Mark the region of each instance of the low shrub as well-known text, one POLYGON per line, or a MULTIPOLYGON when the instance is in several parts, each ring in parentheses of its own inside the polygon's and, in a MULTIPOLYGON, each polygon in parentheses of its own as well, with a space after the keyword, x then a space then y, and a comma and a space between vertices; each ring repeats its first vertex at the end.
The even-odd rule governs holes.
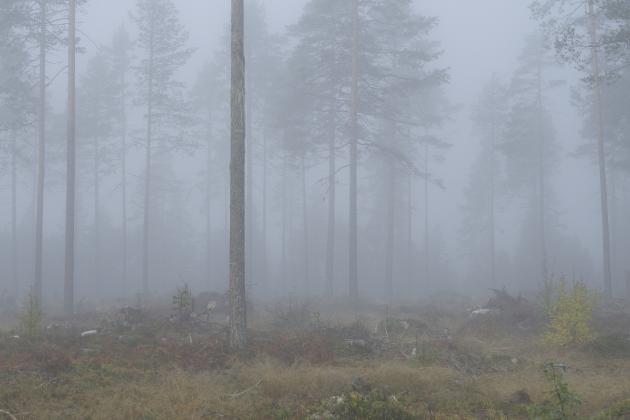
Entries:
POLYGON ((545 336, 545 341, 550 344, 562 347, 580 345, 587 343, 592 340, 593 336, 591 326, 596 297, 583 283, 576 283, 572 288, 568 289, 565 283, 560 281, 557 292, 557 297, 552 306, 550 314, 549 332, 545 336))

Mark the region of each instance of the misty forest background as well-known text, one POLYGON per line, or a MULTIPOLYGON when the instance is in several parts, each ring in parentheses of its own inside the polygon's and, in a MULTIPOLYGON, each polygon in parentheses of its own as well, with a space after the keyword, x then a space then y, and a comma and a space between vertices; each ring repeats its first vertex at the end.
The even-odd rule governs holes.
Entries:
MULTIPOLYGON (((421 299, 438 293, 487 294, 489 287, 531 292, 553 278, 579 281, 618 297, 625 295, 630 268, 630 103, 630 5, 624 0, 542 1, 516 8, 529 21, 523 34, 509 34, 511 55, 499 50, 494 58, 448 49, 470 29, 487 23, 471 21, 445 43, 441 36, 454 26, 436 14, 434 2, 402 0, 359 0, 357 78, 353 78, 353 13, 351 1, 317 0, 298 2, 301 8, 288 25, 271 16, 264 1, 246 1, 246 147, 246 281, 249 295, 258 298, 356 295, 365 298, 421 299), (356 265, 352 257, 352 192, 353 143, 357 156, 356 265), (483 72, 483 84, 466 80, 468 66, 483 72), (356 125, 352 124, 352 103, 358 104, 356 125), (359 96, 353 102, 353 80, 359 96)), ((110 4, 105 34, 97 24, 105 2, 79 2, 77 30, 76 212, 76 304, 167 293, 186 283, 195 291, 226 291, 228 284, 230 108, 229 5, 216 6, 222 29, 204 32, 212 52, 196 37, 193 43, 179 9, 194 15, 193 1, 142 0, 110 4)), ((68 2, 59 0, 2 0, 0 12, 0 293, 19 301, 41 283, 44 302, 57 305, 63 302, 67 115, 65 88, 68 2)))

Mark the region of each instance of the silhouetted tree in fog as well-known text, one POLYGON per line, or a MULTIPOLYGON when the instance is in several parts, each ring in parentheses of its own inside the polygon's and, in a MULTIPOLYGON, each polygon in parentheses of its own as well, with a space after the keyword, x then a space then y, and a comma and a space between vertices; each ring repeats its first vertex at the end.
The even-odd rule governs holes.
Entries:
POLYGON ((604 121, 604 112, 602 106, 601 83, 602 75, 601 68, 602 38, 599 34, 599 21, 604 13, 604 5, 608 4, 614 10, 620 10, 613 6, 615 2, 602 2, 594 0, 550 0, 546 2, 537 1, 533 2, 532 9, 535 17, 543 21, 544 26, 553 41, 558 56, 565 61, 575 64, 578 69, 587 74, 593 93, 592 97, 593 115, 595 114, 598 164, 599 174, 602 229, 603 279, 606 296, 612 298, 612 281, 610 247, 609 207, 608 188, 606 164, 606 143, 604 121), (575 12, 585 10, 584 14, 575 12))
POLYGON ((120 158, 121 192, 122 246, 121 252, 122 258, 122 274, 123 294, 128 293, 128 204, 127 206, 128 196, 127 192, 128 184, 128 167, 127 163, 128 141, 128 107, 129 85, 128 81, 131 64, 131 51, 133 46, 129 35, 124 26, 121 26, 114 35, 111 47, 109 51, 113 74, 117 78, 116 93, 118 105, 117 123, 120 141, 119 158, 120 158))
POLYGON ((32 0, 25 3, 27 16, 26 25, 26 36, 38 50, 38 67, 39 75, 37 85, 39 93, 38 103, 37 172, 35 210, 35 239, 34 278, 33 291, 36 300, 41 302, 43 294, 43 286, 42 282, 43 270, 44 206, 45 175, 46 159, 46 140, 47 88, 50 81, 47 76, 47 56, 49 52, 57 47, 61 41, 67 20, 60 17, 65 10, 65 0, 32 0))
POLYGON ((114 141, 119 136, 120 112, 120 75, 115 71, 110 55, 103 50, 89 60, 86 71, 81 79, 79 90, 78 131, 82 146, 80 155, 91 175, 84 177, 91 180, 93 216, 92 233, 92 243, 93 263, 91 271, 96 290, 100 290, 102 283, 101 274, 103 270, 101 259, 104 250, 101 246, 103 205, 102 201, 102 180, 104 176, 114 172, 117 162, 117 145, 114 141))
POLYGON ((336 210, 337 156, 343 143, 339 141, 347 137, 347 116, 350 100, 346 89, 350 84, 352 62, 350 49, 352 44, 351 33, 348 29, 352 26, 350 3, 331 0, 317 0, 308 2, 298 23, 289 28, 289 35, 296 40, 297 44, 292 51, 288 63, 289 77, 285 87, 293 98, 290 102, 291 118, 292 124, 299 124, 303 129, 303 142, 309 142, 319 149, 324 149, 328 163, 327 194, 327 228, 325 272, 325 290, 328 297, 333 295, 334 281, 336 222, 336 210))
POLYGON ((304 132, 317 149, 324 148, 329 163, 328 176, 329 194, 326 275, 326 289, 328 294, 332 294, 335 220, 335 188, 337 168, 336 154, 339 148, 345 144, 349 146, 349 294, 353 299, 359 296, 357 235, 358 231, 358 170, 360 149, 373 150, 409 167, 415 167, 415 161, 387 141, 406 136, 404 141, 419 144, 421 136, 417 128, 428 129, 442 118, 439 112, 421 104, 417 97, 435 97, 431 90, 445 82, 447 73, 443 70, 426 68, 440 56, 435 44, 426 38, 436 23, 434 19, 421 16, 414 12, 410 1, 369 0, 346 3, 327 0, 313 0, 307 4, 303 16, 289 33, 298 41, 289 61, 290 89, 301 100, 291 102, 296 124, 310 128, 304 132))
POLYGON ((134 18, 139 30, 138 46, 142 50, 143 56, 137 69, 139 97, 139 103, 146 107, 145 115, 146 125, 144 206, 142 250, 142 289, 145 296, 149 292, 152 216, 153 191, 152 178, 152 170, 155 148, 162 154, 169 149, 184 146, 181 136, 182 126, 189 116, 189 110, 183 96, 184 85, 175 80, 175 72, 188 61, 193 51, 186 47, 188 33, 178 19, 178 12, 172 0, 138 0, 136 14, 134 18))
POLYGON ((472 257, 476 261, 480 254, 480 250, 487 250, 487 261, 485 251, 481 254, 488 263, 490 275, 490 286, 498 287, 496 275, 496 263, 497 203, 502 166, 500 156, 497 149, 503 139, 508 108, 506 87, 494 76, 484 87, 472 115, 477 134, 481 141, 480 147, 465 195, 466 202, 463 229, 466 251, 474 253, 472 257))
POLYGON ((25 158, 27 144, 25 135, 33 133, 30 129, 35 117, 35 97, 32 87, 34 80, 34 74, 30 64, 31 58, 28 52, 28 44, 23 34, 27 26, 29 17, 28 10, 21 0, 7 0, 0 4, 0 138, 2 142, 2 150, 7 157, 10 174, 11 202, 11 267, 9 277, 8 290, 9 296, 16 298, 19 292, 18 261, 18 235, 17 231, 18 217, 17 204, 18 192, 17 183, 19 165, 25 158))
POLYGON ((504 134, 499 146, 505 158, 507 184, 512 191, 522 192, 537 215, 535 224, 537 231, 540 274, 541 281, 545 282, 549 280, 548 256, 547 252, 548 220, 550 212, 549 202, 551 197, 549 178, 555 167, 558 151, 554 133, 552 116, 546 103, 545 93, 557 83, 549 80, 545 77, 545 71, 553 62, 540 36, 534 35, 527 39, 526 45, 519 59, 519 65, 513 76, 510 88, 510 109, 504 134))

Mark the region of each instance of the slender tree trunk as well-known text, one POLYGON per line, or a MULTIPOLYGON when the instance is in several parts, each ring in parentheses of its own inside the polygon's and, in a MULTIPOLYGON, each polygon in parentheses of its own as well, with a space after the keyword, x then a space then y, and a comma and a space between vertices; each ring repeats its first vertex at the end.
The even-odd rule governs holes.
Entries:
POLYGON ((245 121, 245 68, 244 45, 245 36, 244 19, 244 0, 232 0, 231 21, 231 137, 231 155, 230 176, 231 180, 230 217, 230 315, 229 341, 232 349, 242 349, 246 344, 246 330, 245 247, 245 142, 246 138, 245 121))
POLYGON ((352 57, 351 118, 350 157, 350 180, 349 191, 350 195, 349 200, 350 207, 349 212, 349 290, 350 298, 355 300, 359 297, 358 282, 358 251, 357 247, 358 233, 358 211, 357 207, 358 193, 357 183, 358 155, 358 138, 359 134, 358 125, 358 109, 359 105, 358 82, 358 47, 359 23, 358 0, 353 0, 353 15, 352 17, 353 25, 352 57))
POLYGON ((16 298, 19 296, 18 257, 17 223, 17 141, 15 133, 12 133, 11 148, 11 235, 12 239, 11 252, 11 292, 13 297, 16 298))
POLYGON ((545 163, 545 137, 543 125, 544 123, 543 118, 542 65, 538 62, 538 73, 537 77, 538 81, 537 104, 538 110, 538 160, 539 168, 538 181, 539 207, 538 211, 539 215, 539 225, 541 268, 542 281, 546 284, 549 280, 548 275, 546 227, 546 219, 545 215, 546 205, 546 186, 545 163))
POLYGON ((618 189, 617 191, 618 174, 616 169, 613 165, 609 170, 610 188, 610 224, 611 236, 610 240, 611 254, 611 273, 612 279, 619 275, 621 278, 624 274, 618 270, 618 259, 619 237, 619 232, 621 227, 618 221, 618 216, 617 212, 618 206, 618 189))
POLYGON ((262 251, 263 255, 262 257, 261 280, 264 289, 268 284, 268 268, 267 235, 267 188, 268 166, 267 134, 265 131, 263 139, 263 158, 262 203, 262 251))
POLYGON ((153 118, 153 92, 154 50, 154 34, 155 28, 153 27, 155 23, 151 20, 149 55, 148 71, 147 112, 146 140, 145 161, 145 179, 144 202, 143 229, 143 235, 142 248, 143 252, 142 269, 142 292, 145 299, 149 294, 150 242, 151 207, 152 163, 152 140, 153 118))
POLYGON ((212 271, 213 260, 212 255, 212 189, 211 191, 212 183, 212 127, 210 122, 208 126, 208 137, 206 171, 206 224, 206 270, 209 287, 213 288, 212 271))
POLYGON ((93 175, 94 189, 93 203, 94 211, 94 248, 94 274, 93 278, 95 282, 94 288, 99 294, 101 285, 101 262, 100 235, 100 224, 101 220, 100 211, 100 142, 98 136, 96 136, 94 142, 94 171, 93 175))
POLYGON ((430 264, 429 257, 430 259, 429 246, 429 173, 429 155, 430 149, 428 143, 425 143, 425 151, 424 155, 425 159, 425 173, 426 171, 424 182, 424 230, 424 258, 425 280, 426 284, 429 284, 430 270, 430 264))
POLYGON ((387 192, 387 200, 386 229, 385 274, 384 297, 389 300, 393 297, 393 283, 394 233, 394 227, 395 223, 394 219, 395 215, 395 179, 393 162, 389 161, 388 164, 388 173, 387 177, 388 181, 387 192))
MULTIPOLYGON (((253 259, 254 246, 253 227, 254 223, 253 216, 254 212, 253 199, 253 146, 252 113, 251 94, 245 100, 246 111, 245 109, 246 127, 245 129, 247 134, 245 141, 246 141, 245 151, 246 155, 246 191, 245 208, 246 222, 245 226, 246 230, 246 251, 245 255, 248 262, 246 266, 246 275, 245 273, 246 282, 253 283, 254 257, 253 259)), ((245 91, 249 92, 251 84, 249 79, 246 75, 246 84, 245 91)))
POLYGON ((128 293, 128 244, 127 199, 127 173, 126 152, 127 144, 125 134, 122 139, 122 148, 123 152, 122 163, 122 271, 123 293, 126 297, 128 293))
POLYGON ((35 300, 41 304, 43 295, 42 275, 43 257, 43 224, 45 177, 45 158, 46 124, 46 61, 47 39, 47 9, 46 0, 41 0, 40 20, 39 59, 39 96, 38 119, 38 142, 37 165, 36 209, 35 236, 35 274, 33 292, 35 300))
POLYGON ((281 195, 282 217, 282 255, 281 259, 282 279, 282 286, 283 290, 287 291, 289 290, 287 270, 287 221, 288 217, 287 212, 287 157, 285 152, 283 156, 282 177, 281 195))
MULTIPOLYGON (((490 239, 490 247, 491 283, 492 287, 497 287, 496 270, 496 190, 495 192, 496 184, 496 157, 495 153, 497 138, 496 132, 497 128, 496 108, 493 106, 492 114, 491 129, 490 172, 490 195, 489 199, 490 239)), ((493 91, 493 103, 497 104, 497 100, 496 96, 497 92, 493 91)))
POLYGON ((127 126, 126 103, 126 69, 123 69, 121 76, 121 85, 122 89, 121 94, 120 114, 121 120, 121 157, 122 159, 121 166, 122 214, 122 271, 123 293, 126 296, 128 292, 128 265, 127 250, 128 246, 127 201, 127 126))
POLYGON ((603 269, 605 293, 608 298, 612 298, 613 293, 612 288, 611 260, 610 253, 610 242, 609 213, 608 209, 606 161, 603 117, 600 76, 597 43, 598 43, 595 19, 594 6, 594 0, 588 0, 589 25, 592 50, 592 74, 594 81, 594 105, 597 121, 597 134, 598 158, 600 181, 600 192, 602 227, 603 255, 603 269))
POLYGON ((308 296, 310 291, 309 272, 310 272, 309 249, 308 213, 306 171, 306 162, 305 153, 303 153, 301 157, 301 178, 303 214, 303 241, 304 285, 303 291, 306 296, 308 296))
POLYGON ((335 259, 336 207, 336 110, 335 101, 333 97, 331 110, 330 123, 330 129, 328 149, 329 172, 328 173, 328 210, 327 233, 326 258, 326 296, 330 298, 334 293, 334 271, 335 259))
POLYGON ((414 293, 413 270, 413 231, 412 233, 413 225, 413 173, 410 173, 408 178, 407 205, 407 253, 406 257, 407 263, 407 283, 408 289, 407 291, 410 295, 414 293))

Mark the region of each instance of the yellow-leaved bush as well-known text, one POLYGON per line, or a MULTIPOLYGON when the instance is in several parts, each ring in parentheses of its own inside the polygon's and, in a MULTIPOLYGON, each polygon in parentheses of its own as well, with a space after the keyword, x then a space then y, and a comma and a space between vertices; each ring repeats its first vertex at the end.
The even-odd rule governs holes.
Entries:
POLYGON ((561 281, 557 288, 556 298, 551 308, 550 315, 549 331, 545 336, 545 341, 550 344, 562 347, 587 343, 593 338, 591 323, 593 316, 593 311, 597 298, 596 294, 592 292, 582 283, 576 283, 570 288, 567 287, 565 282, 561 281))

